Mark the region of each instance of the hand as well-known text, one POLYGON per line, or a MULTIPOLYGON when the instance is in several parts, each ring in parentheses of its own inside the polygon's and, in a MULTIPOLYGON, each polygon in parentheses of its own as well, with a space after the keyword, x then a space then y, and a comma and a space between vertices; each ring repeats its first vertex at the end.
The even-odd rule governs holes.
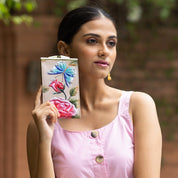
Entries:
POLYGON ((54 126, 57 121, 57 118, 61 117, 57 109, 52 103, 48 102, 41 104, 41 97, 42 89, 40 88, 37 94, 35 102, 35 107, 33 111, 32 110, 32 115, 36 124, 37 128, 38 128, 39 136, 39 141, 45 141, 50 142, 52 138, 54 129, 54 126))

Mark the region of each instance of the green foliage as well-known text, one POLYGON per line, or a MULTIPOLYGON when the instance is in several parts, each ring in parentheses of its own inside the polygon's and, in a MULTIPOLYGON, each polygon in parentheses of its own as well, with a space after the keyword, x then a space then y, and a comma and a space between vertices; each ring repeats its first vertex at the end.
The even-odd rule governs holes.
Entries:
POLYGON ((115 3, 120 4, 124 3, 124 0, 111 0, 109 1, 115 3))
POLYGON ((171 10, 175 7, 176 3, 176 0, 155 0, 157 1, 153 0, 147 0, 148 4, 152 5, 152 7, 158 9, 160 18, 163 19, 167 19, 169 17, 171 10))
MULTIPOLYGON (((150 19, 155 17, 161 19, 159 20, 164 21, 168 19, 175 8, 176 4, 176 0, 123 0, 110 0, 106 1, 103 1, 103 5, 101 6, 107 6, 112 3, 113 6, 123 7, 125 11, 126 20, 129 22, 134 23, 139 22, 140 20, 145 18, 145 17, 150 19)), ((29 15, 37 6, 36 0, 0 0, 0 20, 5 21, 3 22, 7 24, 12 21, 16 24, 19 24, 23 22, 30 24, 33 20, 29 15), (26 13, 22 15, 18 12, 22 12, 22 11, 26 13)), ((87 4, 90 4, 96 1, 86 0, 71 0, 67 1, 63 0, 55 0, 54 2, 56 8, 53 10, 55 15, 60 17, 68 11, 87 4)), ((101 0, 99 4, 102 4, 101 0)), ((97 5, 97 0, 96 3, 97 5)))
POLYGON ((73 99, 73 98, 69 100, 77 109, 78 107, 78 100, 77 99, 73 99))
POLYGON ((70 95, 71 96, 76 96, 76 95, 78 91, 78 87, 77 87, 70 89, 70 93, 69 91, 70 95))
POLYGON ((81 0, 83 1, 79 0, 72 0, 68 1, 64 0, 55 0, 56 4, 56 8, 54 10, 55 15, 60 16, 61 16, 66 12, 64 11, 69 11, 73 9, 77 8, 81 6, 83 6, 87 4, 88 0, 81 0))
POLYGON ((131 22, 135 22, 139 21, 142 15, 142 8, 139 3, 134 2, 136 3, 130 1, 127 5, 128 12, 127 13, 127 20, 131 22))
POLYGON ((168 18, 170 16, 171 12, 175 6, 176 4, 176 0, 144 0, 146 1, 140 0, 110 0, 108 1, 113 2, 119 5, 121 5, 125 7, 127 11, 127 20, 130 22, 136 22, 140 20, 142 16, 144 8, 147 7, 149 7, 149 11, 152 13, 156 12, 157 13, 159 14, 159 18, 162 20, 164 20, 168 18))
POLYGON ((8 23, 12 22, 16 24, 22 24, 20 23, 25 22, 27 24, 31 24, 33 20, 33 18, 29 15, 27 15, 27 14, 32 12, 37 6, 36 0, 4 0, 0 0, 0 20, 1 20, 6 24, 10 24, 8 23), (18 14, 21 10, 25 10, 26 14, 18 14))
POLYGON ((23 22, 27 24, 28 25, 29 25, 33 22, 33 18, 31 16, 27 15, 21 15, 19 16, 13 16, 11 17, 11 21, 18 25, 19 24, 23 23, 23 22))
POLYGON ((54 10, 54 14, 57 16, 62 16, 66 8, 65 8, 67 3, 66 2, 65 0, 55 0, 56 4, 56 8, 54 10))
MULTIPOLYGON (((161 20, 165 20, 170 16, 171 12, 175 6, 176 4, 176 0, 131 0, 108 0, 107 2, 105 1, 103 2, 106 6, 110 4, 111 3, 116 5, 117 6, 123 6, 126 11, 126 18, 128 22, 136 22, 140 21, 143 15, 148 15, 144 13, 144 9, 149 7, 149 11, 152 16, 153 16, 153 13, 156 17, 158 15, 161 20)), ((63 15, 66 11, 71 10, 78 7, 85 5, 89 3, 90 5, 91 0, 82 0, 84 1, 78 0, 71 0, 66 2, 65 0, 55 0, 56 2, 57 7, 55 10, 55 14, 59 16, 63 15)), ((102 4, 102 0, 101 3, 102 4)))
POLYGON ((74 9, 78 7, 86 5, 87 1, 88 0, 81 0, 83 1, 79 0, 75 0, 71 1, 68 5, 68 8, 66 9, 70 10, 74 9))

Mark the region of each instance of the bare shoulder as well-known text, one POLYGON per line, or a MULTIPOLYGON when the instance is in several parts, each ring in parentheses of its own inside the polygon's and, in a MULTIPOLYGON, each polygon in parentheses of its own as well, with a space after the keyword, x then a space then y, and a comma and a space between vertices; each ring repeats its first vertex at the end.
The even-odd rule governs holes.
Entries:
POLYGON ((148 104, 155 105, 154 102, 153 98, 148 94, 143 92, 133 92, 131 99, 131 102, 136 105, 137 104, 145 104, 143 103, 148 104))
POLYGON ((131 101, 130 105, 132 110, 132 114, 133 114, 139 111, 140 113, 141 109, 143 111, 154 110, 155 112, 156 108, 155 103, 153 99, 149 94, 142 92, 133 92, 133 93, 131 97, 131 101))
POLYGON ((153 99, 150 95, 143 92, 133 92, 132 97, 131 95, 130 110, 131 114, 134 122, 135 124, 139 122, 144 123, 142 122, 147 122, 147 124, 153 122, 158 121, 158 119, 156 107, 155 103, 153 99))
POLYGON ((130 103, 131 108, 131 112, 133 120, 134 129, 135 131, 135 135, 139 136, 139 137, 143 136, 148 133, 154 137, 156 137, 156 133, 160 140, 161 136, 161 131, 158 116, 156 106, 154 101, 152 97, 149 95, 145 93, 139 92, 134 92, 131 97, 131 105, 130 103))

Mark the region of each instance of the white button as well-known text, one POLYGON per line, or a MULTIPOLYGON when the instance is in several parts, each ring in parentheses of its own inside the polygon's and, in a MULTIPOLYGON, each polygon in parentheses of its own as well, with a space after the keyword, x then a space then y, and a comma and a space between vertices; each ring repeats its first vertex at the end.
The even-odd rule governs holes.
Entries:
POLYGON ((96 138, 98 136, 98 132, 99 131, 95 130, 91 132, 91 136, 94 138, 96 138))
POLYGON ((98 155, 96 158, 96 162, 100 164, 104 161, 104 157, 102 155, 98 155))

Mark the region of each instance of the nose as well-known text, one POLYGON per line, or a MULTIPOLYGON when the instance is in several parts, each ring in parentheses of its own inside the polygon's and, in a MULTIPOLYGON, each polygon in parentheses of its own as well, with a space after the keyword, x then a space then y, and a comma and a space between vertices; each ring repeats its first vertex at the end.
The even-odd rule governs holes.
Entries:
POLYGON ((110 52, 107 46, 106 45, 102 45, 99 49, 98 52, 98 56, 102 58, 104 58, 108 57, 110 52))

